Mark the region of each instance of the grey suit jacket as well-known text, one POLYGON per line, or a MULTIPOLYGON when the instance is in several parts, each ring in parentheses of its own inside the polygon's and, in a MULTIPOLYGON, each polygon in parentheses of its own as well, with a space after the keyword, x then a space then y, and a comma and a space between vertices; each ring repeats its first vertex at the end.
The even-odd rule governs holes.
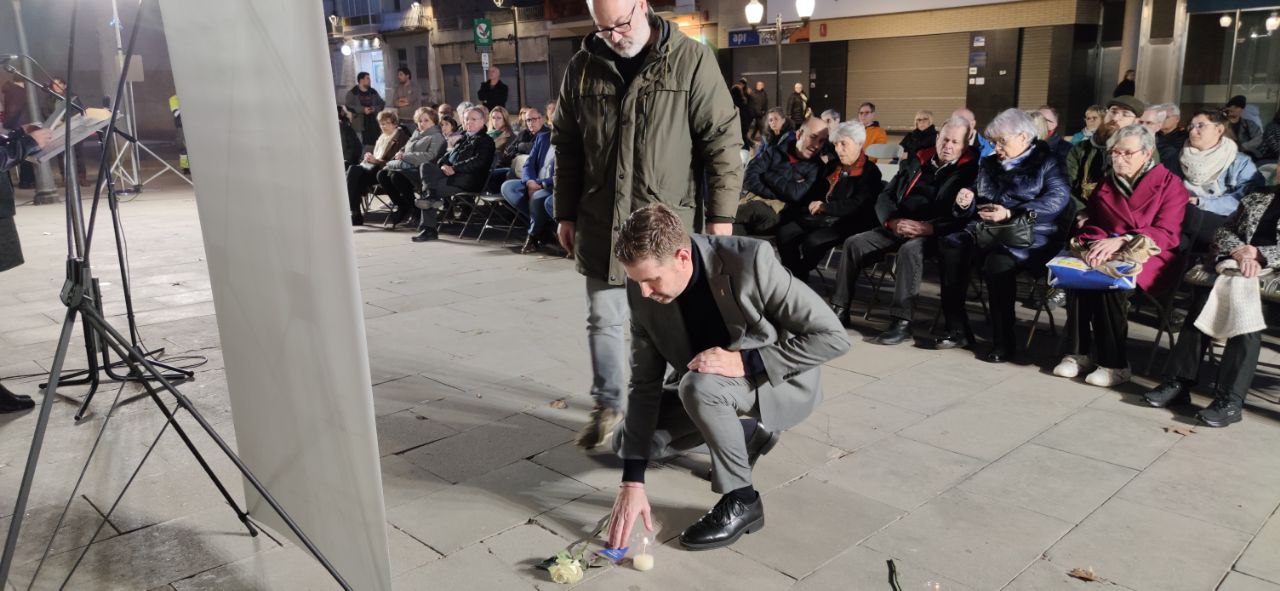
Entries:
MULTIPOLYGON (((761 420, 770 430, 778 431, 793 427, 805 419, 821 401, 819 366, 845 353, 852 346, 845 329, 819 296, 785 269, 768 243, 752 238, 693 235, 713 295, 731 338, 730 350, 759 350, 766 373, 757 390, 761 420)), ((657 425, 664 386, 673 388, 687 372, 687 364, 699 351, 692 351, 678 304, 661 304, 641 296, 637 284, 629 281, 627 285, 632 327, 631 382, 627 408, 622 456, 629 459, 647 459, 657 425)))

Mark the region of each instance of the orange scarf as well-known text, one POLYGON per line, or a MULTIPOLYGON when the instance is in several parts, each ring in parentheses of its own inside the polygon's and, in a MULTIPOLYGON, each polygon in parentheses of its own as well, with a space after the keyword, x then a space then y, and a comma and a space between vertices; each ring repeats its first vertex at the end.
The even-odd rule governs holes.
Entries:
POLYGON ((867 157, 864 152, 853 165, 846 167, 842 165, 837 167, 828 177, 829 184, 829 188, 824 200, 829 200, 831 194, 840 178, 844 176, 856 177, 862 174, 864 166, 867 161, 867 157))

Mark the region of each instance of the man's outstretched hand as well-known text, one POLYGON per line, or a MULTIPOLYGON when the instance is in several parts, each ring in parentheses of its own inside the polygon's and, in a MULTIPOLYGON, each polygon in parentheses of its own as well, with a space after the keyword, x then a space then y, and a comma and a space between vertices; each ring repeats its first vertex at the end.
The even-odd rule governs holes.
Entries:
POLYGON ((608 548, 622 548, 627 542, 633 529, 637 523, 637 517, 642 516, 645 529, 652 531, 651 509, 642 483, 624 483, 616 499, 610 520, 608 544, 608 548))

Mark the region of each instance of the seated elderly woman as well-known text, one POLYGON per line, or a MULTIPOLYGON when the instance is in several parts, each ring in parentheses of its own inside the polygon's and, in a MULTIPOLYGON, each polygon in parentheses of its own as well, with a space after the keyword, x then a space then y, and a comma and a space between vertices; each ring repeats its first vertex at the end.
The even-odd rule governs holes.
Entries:
POLYGON ((377 174, 407 142, 408 136, 399 125, 398 116, 394 108, 377 113, 377 120, 382 132, 376 142, 372 152, 365 153, 362 162, 347 168, 346 183, 353 227, 363 225, 364 221, 361 208, 364 193, 377 183, 377 174))
MULTIPOLYGON (((1198 412, 1197 419, 1210 427, 1223 427, 1242 420, 1243 405, 1254 376, 1261 347, 1262 320, 1260 300, 1244 300, 1233 297, 1239 283, 1272 273, 1280 267, 1280 190, 1274 192, 1254 193, 1245 197, 1237 210, 1217 232, 1214 247, 1216 266, 1191 273, 1202 278, 1190 281, 1194 286, 1192 303, 1165 369, 1165 382, 1145 394, 1146 403, 1156 407, 1190 403, 1190 390, 1197 381, 1202 359, 1212 340, 1219 337, 1227 342, 1220 362, 1211 406, 1198 412), (1251 306, 1259 306, 1248 312, 1256 313, 1255 322, 1241 322, 1231 313, 1251 306), (1218 271, 1231 278, 1220 289, 1217 277, 1218 271)), ((1243 293, 1257 293, 1254 286, 1247 286, 1243 293)))
POLYGON ((419 107, 413 115, 417 128, 403 148, 377 175, 378 182, 396 206, 396 211, 391 223, 399 224, 408 220, 414 211, 414 192, 421 185, 420 168, 424 164, 438 160, 445 150, 446 141, 437 124, 438 116, 435 110, 427 107, 419 107))
MULTIPOLYGON (((1079 253, 1091 268, 1101 267, 1112 261, 1140 261, 1148 255, 1135 279, 1137 287, 1149 292, 1170 289, 1177 280, 1178 267, 1169 264, 1175 256, 1187 203, 1187 194, 1179 178, 1159 163, 1154 132, 1142 124, 1136 124, 1121 129, 1109 138, 1107 144, 1112 167, 1085 205, 1086 220, 1073 239, 1072 251, 1079 253)), ((1053 371, 1056 376, 1073 377, 1097 367, 1086 378, 1087 383, 1103 387, 1118 385, 1131 377, 1126 352, 1128 332, 1128 300, 1131 290, 1068 290, 1075 303, 1069 307, 1067 326, 1069 342, 1076 343, 1076 353, 1066 355, 1053 371)))
POLYGON ((1238 145, 1231 136, 1226 117, 1219 111, 1202 110, 1195 113, 1188 128, 1189 137, 1180 157, 1183 179, 1193 208, 1188 211, 1184 232, 1193 240, 1193 250, 1200 253, 1209 250, 1214 242, 1216 231, 1237 208, 1242 197, 1262 184, 1262 179, 1249 156, 1240 152, 1238 145))
POLYGON ((495 151, 494 143, 485 130, 485 111, 477 105, 463 111, 465 136, 451 149, 433 163, 423 164, 420 169, 424 197, 416 203, 422 210, 419 227, 420 232, 412 238, 415 243, 438 239, 438 216, 452 196, 464 192, 478 192, 486 181, 495 151))
POLYGON ((1015 319, 1016 275, 1023 269, 1041 267, 1061 249, 1065 238, 1057 218, 1068 207, 1069 189, 1057 159, 1044 142, 1036 139, 1037 131, 1029 116, 1016 109, 1008 109, 995 117, 985 129, 985 135, 995 143, 995 153, 981 161, 974 190, 964 189, 958 192, 952 214, 968 224, 964 230, 944 237, 938 243, 943 264, 942 283, 942 304, 947 333, 935 341, 936 348, 945 349, 969 346, 973 340, 965 307, 965 294, 968 288, 970 270, 976 265, 988 288, 993 346, 984 360, 1001 364, 1012 359, 1016 351, 1014 328, 1015 319))
POLYGON ((806 204, 805 209, 778 227, 777 234, 777 245, 783 265, 798 279, 806 282, 811 271, 819 265, 830 249, 853 235, 878 226, 875 210, 877 198, 882 188, 881 173, 877 166, 869 162, 862 150, 866 137, 865 127, 859 122, 842 122, 835 127, 835 135, 828 139, 834 146, 839 162, 827 176, 825 195, 806 204))

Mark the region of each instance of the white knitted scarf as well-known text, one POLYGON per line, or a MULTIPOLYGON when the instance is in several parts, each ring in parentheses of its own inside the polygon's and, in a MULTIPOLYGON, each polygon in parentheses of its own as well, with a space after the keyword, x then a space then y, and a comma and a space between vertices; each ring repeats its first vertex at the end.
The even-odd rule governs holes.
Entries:
POLYGON ((1204 188, 1206 193, 1211 192, 1223 170, 1227 168, 1236 159, 1238 149, 1234 141, 1223 138, 1218 145, 1207 150, 1199 150, 1188 144, 1183 150, 1180 160, 1184 175, 1184 179, 1187 185, 1204 188))

